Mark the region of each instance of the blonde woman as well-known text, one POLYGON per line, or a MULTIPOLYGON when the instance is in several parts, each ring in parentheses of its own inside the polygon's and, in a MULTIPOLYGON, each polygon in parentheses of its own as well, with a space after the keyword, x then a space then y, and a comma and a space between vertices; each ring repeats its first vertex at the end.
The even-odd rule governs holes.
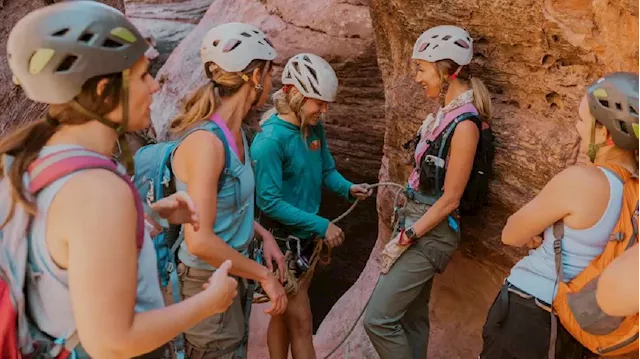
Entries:
POLYGON ((471 37, 467 31, 456 26, 444 25, 429 29, 420 36, 414 45, 413 58, 416 62, 418 70, 415 81, 421 85, 427 98, 437 99, 444 93, 444 100, 436 115, 429 115, 420 130, 421 135, 415 151, 415 167, 409 178, 408 195, 410 199, 404 209, 405 216, 404 225, 383 251, 383 273, 373 293, 364 318, 365 329, 381 359, 424 359, 427 354, 429 331, 429 302, 434 276, 445 269, 459 242, 459 218, 458 209, 468 184, 479 146, 480 128, 491 119, 491 105, 489 93, 480 79, 470 77, 467 66, 473 57, 473 45, 471 37), (446 148, 441 139, 446 130, 451 130, 449 152, 437 151, 437 147, 446 148), (391 259, 399 247, 408 248, 397 259, 393 266, 391 259), (436 166, 442 169, 443 178, 431 177, 436 166), (470 121, 461 121, 456 125, 453 121, 469 115, 470 121), (411 245, 398 246, 398 243, 411 245))
MULTIPOLYGON (((285 66, 282 77, 283 88, 274 94, 275 108, 266 113, 261 124, 262 132, 257 134, 251 147, 251 154, 256 163, 257 205, 277 236, 285 238, 292 234, 300 240, 289 244, 295 247, 301 246, 301 254, 295 261, 300 264, 309 259, 316 238, 323 238, 331 248, 340 245, 344 239, 343 231, 327 219, 318 215, 321 199, 321 190, 323 186, 346 198, 366 198, 372 193, 363 185, 355 185, 343 177, 336 169, 334 160, 329 151, 324 130, 320 118, 327 110, 329 102, 335 101, 338 83, 336 75, 330 64, 317 55, 304 53, 292 57, 285 66)), ((298 293, 289 300, 289 305, 284 315, 271 317, 268 333, 269 352, 272 359, 286 359, 290 347, 294 359, 315 359, 312 338, 312 315, 309 302, 307 282, 302 283, 298 293)), ((301 273, 307 269, 303 263, 296 269, 301 273)))
MULTIPOLYGON (((286 309, 287 299, 284 289, 270 269, 248 258, 248 247, 256 232, 264 241, 265 257, 282 262, 282 255, 271 234, 254 221, 254 175, 246 138, 240 127, 249 110, 264 105, 271 87, 271 62, 276 56, 276 52, 263 32, 251 25, 240 23, 227 23, 211 29, 202 40, 201 56, 208 81, 187 99, 183 110, 170 124, 171 131, 184 137, 171 159, 177 190, 184 190, 193 198, 200 211, 201 229, 196 232, 187 225, 183 234, 185 240, 178 250, 179 268, 182 296, 188 298, 202 291, 202 284, 220 264, 227 260, 234 262, 230 274, 259 282, 272 302, 267 314, 279 315, 286 309), (212 132, 215 126, 224 132, 228 147, 212 132), (230 163, 225 163, 225 151, 230 151, 230 163), (218 190, 220 177, 224 176, 224 185, 218 190)), ((208 318, 185 332, 188 356, 194 358, 246 358, 246 325, 249 315, 246 304, 253 294, 247 292, 246 282, 239 280, 237 299, 226 312, 208 318)))

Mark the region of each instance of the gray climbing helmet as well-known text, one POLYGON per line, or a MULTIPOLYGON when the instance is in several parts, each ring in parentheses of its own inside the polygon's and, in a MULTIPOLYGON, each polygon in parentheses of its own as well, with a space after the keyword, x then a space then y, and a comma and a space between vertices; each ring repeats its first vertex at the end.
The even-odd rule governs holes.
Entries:
POLYGON ((615 72, 607 75, 599 79, 590 85, 587 90, 587 99, 592 116, 609 130, 614 144, 618 147, 630 150, 638 149, 639 145, 639 138, 638 134, 639 118, 638 114, 639 106, 639 78, 637 74, 626 72, 615 72))
POLYGON ((22 87, 27 97, 35 101, 50 104, 63 104, 71 101, 80 93, 85 82, 93 77, 122 72, 132 67, 134 63, 142 57, 149 46, 134 25, 130 23, 120 11, 95 1, 70 1, 55 4, 35 10, 24 17, 16 24, 9 35, 7 46, 8 62, 16 83, 22 87))

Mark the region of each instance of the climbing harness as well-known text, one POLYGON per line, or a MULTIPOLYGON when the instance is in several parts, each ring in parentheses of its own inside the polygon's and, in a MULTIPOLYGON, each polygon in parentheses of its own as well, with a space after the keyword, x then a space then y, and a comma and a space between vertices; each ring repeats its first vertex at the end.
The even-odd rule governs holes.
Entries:
MULTIPOLYGON (((285 243, 287 249, 285 253, 285 265, 286 269, 285 276, 284 289, 288 296, 295 295, 298 291, 301 283, 303 283, 312 276, 318 263, 325 265, 330 264, 331 253, 331 249, 321 238, 316 238, 313 251, 309 258, 305 257, 302 252, 302 244, 303 240, 294 236, 289 236, 285 238, 279 237, 274 237, 277 241, 285 243)), ((391 186, 399 188, 396 194, 394 202, 394 215, 392 219, 391 227, 395 223, 398 211, 398 203, 400 196, 406 189, 405 187, 396 183, 388 182, 382 182, 370 185, 366 189, 371 189, 386 186, 391 186)), ((269 301, 268 296, 263 292, 262 288, 257 288, 254 296, 253 303, 264 303, 269 301)), ((352 205, 343 213, 331 221, 334 224, 346 218, 355 208, 360 200, 356 199, 352 205)), ((257 248, 256 258, 260 258, 262 251, 261 243, 257 248)), ((275 271, 276 278, 280 275, 278 267, 275 271)))
MULTIPOLYGON (((295 242, 295 253, 298 258, 303 258, 301 251, 301 240, 293 235, 286 238, 276 238, 276 240, 282 241, 286 241, 287 249, 285 256, 285 260, 287 271, 285 274, 286 279, 284 285, 287 295, 295 295, 299 288, 299 283, 311 277, 318 263, 327 264, 330 262, 331 250, 321 239, 316 239, 315 247, 311 256, 308 261, 308 268, 300 277, 296 277, 296 272, 299 265, 294 257, 294 252, 291 248, 291 242, 295 242), (323 250, 327 248, 326 254, 323 257, 323 250)), ((371 189, 385 186, 398 188, 395 195, 394 202, 394 209, 391 220, 391 228, 398 221, 399 225, 404 226, 404 208, 399 206, 399 199, 403 193, 407 201, 411 199, 407 194, 407 188, 399 184, 391 182, 379 182, 368 186, 367 189, 371 189)), ((363 315, 371 299, 371 294, 355 320, 338 345, 322 358, 327 359, 337 351, 345 342, 353 331, 363 315)), ((334 224, 342 220, 350 214, 355 208, 360 200, 356 199, 352 205, 342 214, 331 221, 334 224)), ((256 290, 254 297, 253 303, 264 303, 270 300, 263 292, 256 290)), ((262 249, 260 245, 257 249, 259 257, 262 249)), ((278 269, 275 276, 279 275, 278 269)))

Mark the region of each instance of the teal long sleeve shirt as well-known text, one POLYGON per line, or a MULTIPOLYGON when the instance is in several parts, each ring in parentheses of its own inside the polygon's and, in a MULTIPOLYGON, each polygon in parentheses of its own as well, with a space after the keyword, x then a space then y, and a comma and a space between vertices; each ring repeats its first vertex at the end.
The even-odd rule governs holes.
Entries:
POLYGON ((274 115, 262 124, 262 132, 257 134, 251 146, 250 153, 255 165, 256 187, 256 204, 264 214, 284 225, 292 235, 302 238, 306 238, 317 235, 323 237, 330 221, 318 215, 321 201, 321 191, 323 186, 344 197, 351 200, 349 191, 353 183, 347 180, 337 171, 334 160, 328 148, 325 133, 321 123, 309 128, 309 135, 305 141, 298 127, 274 115))

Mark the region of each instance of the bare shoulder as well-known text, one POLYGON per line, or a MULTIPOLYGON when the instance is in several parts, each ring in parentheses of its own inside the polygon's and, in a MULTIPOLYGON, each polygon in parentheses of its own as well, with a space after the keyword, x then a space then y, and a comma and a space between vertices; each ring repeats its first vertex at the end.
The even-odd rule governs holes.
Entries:
POLYGON ((190 156, 207 157, 219 155, 224 149, 222 141, 214 134, 205 130, 200 130, 194 132, 185 138, 180 147, 182 147, 190 156))
POLYGON ((123 215, 130 215, 135 212, 134 199, 130 186, 117 174, 105 169, 92 169, 77 173, 61 188, 51 205, 54 210, 77 221, 79 219, 97 216, 106 221, 113 220, 117 221, 123 215))
POLYGON ((600 188, 604 188, 608 190, 608 183, 606 175, 598 167, 590 165, 574 165, 565 169, 555 176, 552 180, 555 186, 560 186, 566 188, 567 192, 580 194, 581 193, 590 193, 584 191, 596 191, 600 188))

